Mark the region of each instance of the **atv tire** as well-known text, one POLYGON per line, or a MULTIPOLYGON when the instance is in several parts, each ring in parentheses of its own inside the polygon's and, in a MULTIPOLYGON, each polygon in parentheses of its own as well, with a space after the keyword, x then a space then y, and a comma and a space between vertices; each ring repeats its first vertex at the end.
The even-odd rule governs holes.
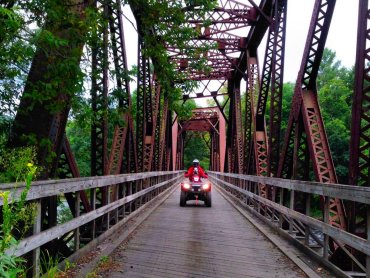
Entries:
POLYGON ((180 207, 182 207, 186 206, 186 196, 185 192, 181 191, 180 198, 180 207))
POLYGON ((206 207, 211 207, 212 205, 212 203, 211 192, 207 192, 206 195, 205 203, 206 207))

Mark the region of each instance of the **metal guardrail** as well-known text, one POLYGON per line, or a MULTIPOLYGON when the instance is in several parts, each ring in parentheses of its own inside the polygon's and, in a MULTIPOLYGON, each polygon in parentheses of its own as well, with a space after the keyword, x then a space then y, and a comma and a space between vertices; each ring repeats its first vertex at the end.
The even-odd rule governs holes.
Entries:
POLYGON ((209 178, 235 197, 237 201, 251 212, 268 223, 286 237, 292 239, 300 247, 329 267, 339 275, 347 277, 370 277, 370 211, 369 207, 370 201, 370 188, 335 184, 330 184, 274 178, 215 172, 208 171, 209 178), (367 223, 367 240, 352 233, 343 230, 329 224, 330 198, 338 198, 364 205, 367 209, 367 214, 364 219, 367 223), (341 265, 335 265, 328 261, 333 252, 330 246, 342 249, 348 258, 354 266, 354 270, 341 269, 341 265), (311 201, 314 195, 320 195, 324 197, 323 212, 323 219, 321 220, 311 217, 311 201), (261 184, 269 186, 275 197, 268 199, 259 196, 259 189, 261 184), (301 194, 301 206, 298 212, 294 205, 297 194, 301 194), (358 256, 359 252, 363 255, 358 256))
MULTIPOLYGON (((58 239, 62 239, 68 237, 73 239, 69 242, 75 251, 80 250, 82 235, 84 238, 84 245, 103 235, 103 233, 107 231, 124 220, 132 213, 143 205, 156 197, 183 178, 183 171, 173 171, 169 172, 153 172, 107 176, 44 181, 34 182, 27 196, 27 200, 36 204, 37 214, 33 229, 33 235, 26 238, 20 241, 16 248, 7 250, 7 254, 13 254, 17 256, 22 256, 33 251, 33 270, 34 276, 38 276, 40 272, 40 249, 43 245, 58 239), (62 196, 66 193, 75 193, 75 207, 76 209, 74 218, 64 223, 59 224, 41 232, 41 199, 49 197, 62 196), (89 190, 91 211, 87 212, 81 214, 81 205, 80 192, 84 190, 89 190), (107 204, 97 207, 96 190, 104 187, 108 193, 107 204), (84 232, 88 234, 88 238, 80 232, 84 227, 84 232)), ((17 199, 25 188, 25 184, 0 184, 0 191, 10 191, 10 201, 18 200, 17 199)), ((0 199, 0 208, 3 203, 0 199)))

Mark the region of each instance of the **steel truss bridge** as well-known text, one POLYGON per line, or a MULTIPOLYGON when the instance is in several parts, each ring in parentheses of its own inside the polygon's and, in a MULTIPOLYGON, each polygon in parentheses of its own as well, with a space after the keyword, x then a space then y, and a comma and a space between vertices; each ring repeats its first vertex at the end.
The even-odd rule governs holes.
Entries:
MULTIPOLYGON (((171 60, 188 79, 199 82, 201 91, 183 95, 183 102, 194 98, 209 97, 215 101, 216 107, 194 109, 192 119, 181 122, 170 108, 168 98, 157 79, 153 60, 145 55, 143 41, 139 35, 138 48, 137 98, 136 119, 128 112, 132 110, 130 82, 126 73, 128 69, 122 13, 120 1, 96 1, 96 7, 106 19, 95 34, 99 40, 91 49, 91 101, 94 120, 91 129, 91 177, 81 178, 65 130, 70 108, 69 101, 71 97, 61 93, 48 100, 65 106, 59 113, 48 112, 46 103, 37 103, 25 113, 18 113, 15 119, 13 146, 21 146, 20 134, 36 134, 37 139, 48 138, 52 144, 47 149, 39 148, 38 161, 44 165, 51 150, 57 154, 41 178, 31 189, 27 200, 37 203, 38 214, 32 235, 23 240, 17 250, 7 250, 27 257, 35 276, 40 273, 40 252, 46 249, 54 256, 75 257, 118 230, 138 211, 170 191, 181 181, 186 141, 193 131, 208 132, 210 136, 207 142, 210 152, 210 179, 217 185, 219 192, 226 195, 257 218, 262 219, 291 242, 322 263, 337 275, 370 276, 369 209, 370 200, 369 177, 370 162, 369 145, 370 141, 369 88, 369 0, 359 0, 357 40, 350 148, 349 180, 347 185, 339 185, 319 106, 316 81, 335 6, 336 0, 315 0, 306 42, 297 77, 285 135, 281 137, 283 84, 288 0, 235 1, 231 0, 219 0, 217 7, 206 15, 212 24, 204 28, 201 18, 190 18, 187 23, 198 31, 198 36, 189 41, 189 47, 200 47, 206 42, 214 42, 217 47, 201 54, 209 67, 210 71, 200 71, 192 68, 190 59, 175 45, 165 44, 171 60), (121 92, 117 104, 123 124, 117 124, 110 139, 109 134, 108 95, 111 77, 115 80, 114 87, 121 92), (72 220, 62 224, 58 223, 58 199, 64 195, 73 216, 72 220), (321 195, 322 221, 309 217, 311 197, 321 195), (257 57, 263 36, 268 38, 264 57, 257 57), (244 114, 241 105, 241 92, 245 89, 247 101, 244 114), (220 103, 218 96, 226 97, 225 103, 220 103), (266 115, 266 104, 270 103, 269 115, 266 115), (315 182, 309 180, 310 174, 315 177, 315 182), (240 88, 243 80, 247 88, 240 88)), ((30 100, 24 95, 20 100, 20 109, 28 106, 30 100)), ((145 15, 132 8, 136 20, 141 23, 145 15)), ((83 11, 88 4, 81 2, 75 8, 83 11)), ((35 63, 42 63, 42 54, 36 53, 35 63)), ((12 197, 16 199, 22 187, 12 191, 12 197)), ((1 190, 12 189, 14 185, 0 185, 1 190)))

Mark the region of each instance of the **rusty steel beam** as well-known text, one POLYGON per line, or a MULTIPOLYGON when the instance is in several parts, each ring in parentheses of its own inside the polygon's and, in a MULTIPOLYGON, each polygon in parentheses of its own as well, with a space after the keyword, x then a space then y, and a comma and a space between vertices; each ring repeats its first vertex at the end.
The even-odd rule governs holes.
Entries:
MULTIPOLYGON (((248 88, 247 93, 249 96, 251 106, 250 110, 252 122, 252 131, 253 149, 254 159, 255 163, 256 175, 261 176, 268 176, 268 169, 269 165, 268 160, 268 150, 267 137, 265 123, 265 119, 263 115, 258 115, 257 108, 258 100, 262 91, 260 88, 260 82, 258 64, 258 58, 255 51, 255 55, 248 53, 248 67, 247 71, 248 75, 248 88)), ((260 196, 267 198, 267 188, 264 184, 259 184, 259 192, 260 196)))
POLYGON ((222 148, 226 146, 220 142, 225 141, 225 121, 221 112, 217 107, 210 107, 208 108, 198 108, 193 110, 191 118, 187 120, 180 123, 180 126, 177 132, 177 137, 183 134, 187 134, 186 139, 183 144, 185 146, 190 139, 194 137, 195 132, 202 132, 201 136, 206 143, 208 148, 210 148, 210 160, 212 169, 216 169, 223 170, 223 166, 221 169, 221 163, 224 163, 224 154, 222 148), (210 140, 206 140, 204 136, 204 132, 208 132, 210 135, 210 140), (185 133, 188 131, 195 131, 191 133, 185 133))
POLYGON ((160 132, 158 140, 159 145, 158 146, 159 155, 158 160, 158 170, 161 171, 166 171, 167 169, 166 164, 167 166, 166 159, 166 149, 167 151, 166 144, 166 135, 168 128, 167 129, 168 121, 169 116, 168 118, 169 109, 168 104, 169 106, 168 98, 165 93, 163 101, 163 109, 161 109, 161 114, 159 128, 160 126, 160 132))
POLYGON ((132 121, 132 117, 128 114, 131 109, 131 99, 129 81, 127 59, 123 26, 121 5, 120 1, 112 1, 109 2, 108 11, 110 34, 115 71, 116 87, 116 91, 118 94, 118 108, 119 112, 122 116, 122 123, 116 125, 114 130, 113 141, 109 158, 108 165, 106 169, 106 174, 130 173, 134 168, 130 169, 129 164, 127 164, 124 170, 122 166, 124 158, 127 161, 130 150, 136 151, 134 146, 132 145, 133 141, 126 138, 132 135, 133 131, 129 122, 132 121), (126 140, 130 140, 131 146, 126 146, 129 148, 125 148, 126 140))
MULTIPOLYGON (((323 53, 328 32, 336 1, 322 0, 316 0, 313 12, 310 26, 300 70, 298 76, 294 94, 292 107, 285 138, 283 150, 279 164, 278 177, 290 178, 281 175, 285 172, 289 172, 283 166, 289 166, 285 161, 292 159, 287 156, 295 152, 289 151, 292 147, 290 144, 293 140, 296 146, 300 138, 294 135, 293 129, 301 116, 304 126, 304 130, 307 135, 307 142, 316 178, 319 182, 337 183, 337 179, 326 135, 318 102, 317 95, 316 81, 320 63, 323 53)), ((345 214, 344 207, 341 201, 337 199, 330 199, 330 214, 329 221, 331 225, 336 226, 342 229, 346 229, 345 214)), ((294 157, 291 162, 295 163, 294 157)))
POLYGON ((163 99, 163 93, 162 88, 158 81, 157 81, 155 77, 153 79, 153 88, 154 92, 153 101, 153 120, 154 124, 152 136, 151 149, 149 150, 151 153, 151 160, 148 162, 152 164, 150 170, 159 170, 160 145, 161 121, 161 114, 162 110, 161 103, 161 99, 163 99))
POLYGON ((148 57, 145 57, 142 52, 144 48, 144 44, 142 40, 139 35, 138 50, 138 60, 137 93, 137 104, 136 127, 137 144, 138 164, 138 168, 140 172, 147 168, 148 164, 144 165, 144 161, 147 163, 149 158, 146 155, 146 142, 151 143, 151 135, 153 131, 152 104, 152 91, 150 77, 150 63, 148 57))
POLYGON ((268 41, 274 41, 272 59, 271 86, 270 109, 269 132, 268 145, 269 143, 269 167, 268 171, 270 175, 276 176, 278 168, 280 149, 282 107, 283 85, 285 51, 286 27, 286 21, 288 0, 280 0, 275 8, 275 21, 274 28, 271 28, 268 41))
MULTIPOLYGON (((74 156, 67 137, 64 132, 63 140, 62 151, 58 164, 58 168, 57 175, 58 173, 58 178, 62 179, 71 178, 75 178, 80 177, 80 173, 74 156)), ((87 212, 91 211, 91 208, 87 194, 85 191, 79 191, 82 207, 81 211, 87 212)), ((69 205, 72 214, 75 215, 76 212, 75 207, 75 198, 72 193, 66 193, 65 196, 69 205)))
MULTIPOLYGON (((369 41, 370 25, 369 4, 368 0, 360 0, 359 3, 356 56, 355 71, 355 84, 353 101, 352 106, 352 122, 351 127, 350 150, 349 177, 349 184, 360 186, 369 186, 370 176, 370 156, 368 152, 370 144, 369 134, 370 118, 368 107, 370 102, 369 85, 370 78, 369 74, 370 70, 370 52, 369 41)), ((366 208, 362 206, 357 206, 350 202, 347 209, 348 217, 349 231, 353 232, 357 232, 361 229, 365 230, 363 219, 366 219, 366 208)))
POLYGON ((243 143, 244 143, 242 131, 241 99, 240 94, 240 81, 230 79, 228 82, 228 93, 230 97, 230 105, 229 112, 227 133, 226 152, 225 171, 230 172, 239 173, 243 173, 243 164, 244 160, 243 155, 243 143))
MULTIPOLYGON (((108 120, 107 122, 108 96, 108 27, 104 20, 103 22, 98 28, 97 34, 93 34, 97 37, 92 43, 92 75, 91 79, 92 81, 91 94, 92 110, 93 114, 91 134, 91 176, 104 175, 108 157, 107 148, 108 120)), ((101 7, 97 1, 96 5, 96 9, 98 9, 102 12, 104 17, 107 18, 108 14, 108 7, 104 3, 101 7)))
POLYGON ((370 127, 370 117, 368 108, 370 101, 369 87, 370 78, 369 74, 370 70, 370 56, 369 37, 370 29, 369 24, 370 20, 368 0, 360 0, 358 24, 355 77, 355 86, 354 99, 352 107, 352 121, 351 132, 350 155, 349 178, 349 184, 363 186, 369 186, 370 176, 370 162, 368 150, 370 145, 369 133, 370 127))

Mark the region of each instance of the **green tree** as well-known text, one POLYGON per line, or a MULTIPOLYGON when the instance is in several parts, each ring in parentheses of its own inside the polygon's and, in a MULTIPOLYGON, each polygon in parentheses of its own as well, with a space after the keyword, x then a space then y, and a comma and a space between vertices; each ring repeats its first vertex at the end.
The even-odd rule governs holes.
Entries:
POLYGON ((325 49, 317 81, 319 102, 326 131, 339 183, 347 183, 348 179, 349 151, 350 128, 351 116, 351 99, 353 94, 354 80, 354 68, 348 68, 341 66, 341 62, 336 57, 336 53, 329 49, 325 49))
POLYGON ((210 151, 208 146, 203 138, 203 134, 204 135, 207 140, 209 139, 209 133, 201 134, 203 133, 197 132, 187 132, 185 141, 184 160, 184 165, 186 169, 191 166, 194 159, 198 159, 200 161, 200 165, 205 169, 209 169, 210 161, 210 151))
POLYGON ((349 159, 350 119, 351 121, 351 107, 349 104, 349 100, 352 95, 351 89, 346 86, 345 81, 337 78, 327 81, 324 86, 320 89, 319 93, 320 105, 327 135, 331 151, 339 182, 343 184, 347 182, 349 159))

